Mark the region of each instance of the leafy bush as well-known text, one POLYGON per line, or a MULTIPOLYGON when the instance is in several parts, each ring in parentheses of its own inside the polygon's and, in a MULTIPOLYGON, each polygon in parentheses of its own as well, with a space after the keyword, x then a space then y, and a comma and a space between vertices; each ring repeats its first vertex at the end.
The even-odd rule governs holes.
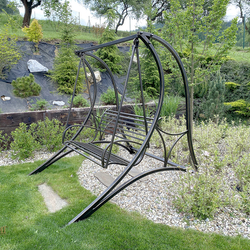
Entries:
POLYGON ((38 50, 38 44, 39 42, 42 38, 43 37, 42 28, 41 26, 35 18, 31 23, 29 27, 25 27, 21 30, 26 33, 28 38, 28 41, 32 41, 32 42, 36 43, 36 50, 38 50))
MULTIPOLYGON (((104 104, 111 105, 115 105, 116 103, 116 99, 115 92, 114 90, 109 88, 108 90, 107 88, 107 92, 102 94, 100 98, 100 99, 104 104)), ((120 97, 118 93, 119 103, 120 101, 120 97)))
POLYGON ((64 130, 64 128, 60 122, 60 121, 55 119, 51 120, 50 121, 48 117, 43 121, 38 121, 35 131, 33 135, 34 139, 43 147, 45 147, 47 151, 53 152, 59 150, 62 146, 62 134, 64 130))
POLYGON ((40 85, 36 83, 33 74, 29 74, 31 75, 24 77, 20 77, 15 80, 12 81, 12 86, 14 87, 13 91, 15 95, 23 98, 31 96, 38 96, 41 90, 41 89, 40 85))
POLYGON ((3 71, 5 70, 9 70, 10 69, 12 65, 16 64, 21 57, 21 55, 18 49, 16 44, 17 38, 14 36, 9 34, 8 29, 9 28, 5 26, 2 30, 0 34, 0 76, 1 78, 5 78, 6 74, 7 73, 3 71))
MULTIPOLYGON (((68 94, 72 94, 73 92, 74 86, 76 79, 78 68, 79 59, 74 53, 73 47, 71 46, 62 45, 59 51, 59 55, 55 58, 54 63, 54 69, 50 71, 49 70, 50 75, 48 75, 52 80, 54 82, 58 84, 58 91, 64 93, 68 94)), ((84 78, 84 74, 80 73, 78 79, 76 89, 76 94, 77 94, 83 89, 82 82, 84 78)))
POLYGON ((6 134, 3 134, 3 131, 0 131, 0 152, 6 150, 10 141, 10 137, 6 134))
POLYGON ((40 99, 42 100, 37 100, 37 102, 31 106, 30 110, 32 111, 37 110, 45 110, 49 104, 45 99, 40 99))
POLYGON ((240 86, 241 85, 233 82, 225 82, 225 86, 231 90, 233 90, 240 86))
MULTIPOLYGON (((89 105, 88 101, 81 95, 78 95, 74 97, 73 102, 73 107, 88 107, 89 105)), ((71 102, 71 98, 68 102, 70 104, 71 102)))
POLYGON ((182 181, 182 185, 179 185, 179 189, 178 191, 179 195, 175 198, 174 203, 177 208, 181 211, 185 213, 192 214, 197 218, 205 219, 213 217, 218 208, 224 205, 221 199, 220 195, 221 181, 218 177, 212 169, 207 170, 205 173, 201 173, 189 171, 183 176, 182 181))
POLYGON ((226 88, 225 97, 225 102, 231 102, 236 101, 240 99, 242 99, 246 101, 250 101, 250 94, 249 87, 248 83, 250 82, 250 63, 244 62, 238 62, 231 60, 226 62, 222 65, 220 70, 222 78, 224 78, 226 82, 236 83, 234 84, 227 84, 227 86, 230 85, 232 86, 226 88))
POLYGON ((35 150, 40 148, 40 146, 38 142, 34 139, 33 134, 36 124, 31 124, 29 128, 29 130, 27 125, 23 123, 20 123, 18 128, 15 131, 11 132, 14 141, 10 143, 11 150, 13 150, 11 155, 13 159, 19 158, 21 160, 29 157, 33 155, 33 153, 35 150))
POLYGON ((225 105, 230 107, 230 110, 234 110, 232 111, 238 114, 241 115, 248 117, 250 117, 250 103, 242 99, 232 102, 228 102, 224 103, 225 105))

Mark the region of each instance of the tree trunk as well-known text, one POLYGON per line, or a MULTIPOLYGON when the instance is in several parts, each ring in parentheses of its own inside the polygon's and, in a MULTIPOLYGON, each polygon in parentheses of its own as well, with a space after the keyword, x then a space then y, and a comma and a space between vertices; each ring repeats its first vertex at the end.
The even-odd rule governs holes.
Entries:
POLYGON ((33 1, 23 1, 25 0, 22 1, 25 9, 25 15, 24 13, 23 23, 22 27, 29 27, 30 23, 31 16, 32 12, 32 5, 33 1))

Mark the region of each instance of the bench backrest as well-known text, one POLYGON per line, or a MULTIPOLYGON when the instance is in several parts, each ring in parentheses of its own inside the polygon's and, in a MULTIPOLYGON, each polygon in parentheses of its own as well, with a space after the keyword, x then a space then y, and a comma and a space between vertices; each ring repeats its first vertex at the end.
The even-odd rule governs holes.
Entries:
POLYGON ((118 116, 118 111, 113 110, 108 108, 103 114, 101 119, 97 130, 100 132, 100 137, 103 138, 104 134, 111 135, 111 136, 115 135, 115 140, 119 140, 131 143, 129 144, 141 145, 144 141, 147 134, 148 130, 152 124, 153 119, 149 117, 145 117, 129 113, 121 112, 118 116), (115 132, 115 127, 117 119, 118 119, 117 127, 115 132))

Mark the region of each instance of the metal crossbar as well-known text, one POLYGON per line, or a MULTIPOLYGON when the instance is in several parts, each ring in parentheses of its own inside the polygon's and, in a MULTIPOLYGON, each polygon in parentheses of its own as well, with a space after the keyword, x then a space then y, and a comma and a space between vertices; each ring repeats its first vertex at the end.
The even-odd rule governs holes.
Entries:
MULTIPOLYGON (((80 59, 77 77, 83 68, 85 79, 89 92, 91 105, 89 111, 81 125, 77 125, 79 129, 71 139, 65 140, 67 133, 76 125, 68 126, 75 91, 73 94, 67 121, 66 128, 63 134, 63 148, 39 167, 30 173, 30 175, 35 174, 42 171, 69 153, 74 151, 84 156, 102 167, 106 168, 111 164, 116 164, 123 165, 124 169, 109 187, 87 207, 68 223, 70 224, 87 218, 113 197, 125 188, 135 182, 148 175, 163 171, 186 171, 185 167, 170 160, 172 151, 178 142, 186 135, 191 160, 196 170, 197 168, 197 163, 194 152, 192 141, 190 113, 190 104, 188 83, 186 73, 180 58, 174 49, 164 40, 153 34, 145 32, 138 32, 137 34, 121 39, 74 52, 80 57, 80 59), (185 93, 186 112, 185 116, 186 120, 186 129, 178 133, 171 133, 167 131, 163 131, 158 125, 159 120, 164 98, 164 72, 162 67, 161 60, 153 45, 152 40, 157 42, 170 53, 172 57, 176 62, 179 68, 183 82, 185 93), (133 40, 132 51, 123 90, 120 101, 119 101, 117 88, 114 76, 105 62, 101 59, 91 52, 102 48, 119 44, 120 43, 133 40), (151 53, 158 71, 157 79, 159 79, 158 90, 159 94, 157 107, 151 118, 147 117, 143 92, 142 78, 139 52, 139 43, 144 44, 151 53), (94 61, 102 65, 110 79, 115 93, 116 101, 115 108, 106 110, 99 118, 96 114, 95 109, 97 91, 97 83, 94 72, 90 62, 94 61), (136 57, 140 92, 141 96, 143 115, 139 116, 129 112, 122 111, 122 109, 132 67, 134 56, 136 57), (153 158, 159 162, 159 165, 153 167, 149 170, 141 173, 122 183, 125 177, 134 166, 139 164, 143 159, 145 155, 153 158), (163 156, 159 157, 149 152, 150 146, 150 140, 154 132, 158 133, 161 142, 163 146, 163 156), (80 141, 81 133, 90 128, 95 130, 95 134, 88 142, 80 141), (126 159, 119 155, 114 153, 113 148, 115 144, 119 148, 126 149, 131 155, 131 159, 126 159), (166 145, 164 136, 175 136, 176 140, 172 144, 169 149, 166 145), (89 71, 93 79, 93 90, 91 93, 88 80, 87 73, 89 71)), ((74 92, 76 88, 77 80, 76 78, 74 92)))

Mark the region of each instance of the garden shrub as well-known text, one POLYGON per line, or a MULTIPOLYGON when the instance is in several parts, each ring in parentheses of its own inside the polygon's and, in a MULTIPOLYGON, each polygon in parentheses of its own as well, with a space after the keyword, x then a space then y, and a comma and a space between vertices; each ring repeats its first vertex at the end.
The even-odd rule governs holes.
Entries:
MULTIPOLYGON (((67 94, 72 94, 74 89, 74 86, 76 79, 78 68, 79 58, 74 54, 74 50, 72 46, 62 45, 59 50, 59 54, 56 58, 55 56, 54 65, 54 69, 49 71, 50 74, 48 75, 52 80, 54 82, 58 84, 58 91, 67 94)), ((84 78, 84 74, 80 73, 78 79, 76 87, 76 93, 74 94, 78 94, 83 88, 82 83, 84 78)))
POLYGON ((13 159, 19 158, 20 160, 25 159, 33 155, 33 153, 35 150, 40 148, 40 146, 33 136, 33 134, 36 124, 31 124, 28 129, 28 127, 25 123, 20 123, 18 128, 15 131, 11 132, 12 137, 14 141, 10 143, 10 147, 12 151, 11 155, 13 159))
POLYGON ((42 28, 40 24, 39 25, 38 20, 34 19, 31 23, 29 27, 25 27, 21 30, 26 33, 28 38, 28 41, 31 41, 37 44, 34 46, 36 47, 36 51, 38 51, 38 44, 42 38, 43 37, 42 28))
POLYGON ((35 79, 33 74, 28 75, 30 76, 23 77, 19 77, 15 80, 12 81, 12 86, 14 87, 13 91, 16 96, 24 98, 31 96, 38 96, 40 93, 41 89, 40 85, 35 82, 35 79))
POLYGON ((224 82, 221 77, 220 72, 217 72, 210 83, 208 89, 208 95, 204 98, 206 99, 201 106, 202 111, 205 119, 207 120, 210 119, 214 119, 215 117, 220 118, 218 117, 223 117, 225 109, 224 102, 225 86, 224 82))
POLYGON ((185 213, 194 215, 194 217, 202 219, 212 218, 219 207, 223 205, 220 195, 220 190, 222 186, 220 182, 222 181, 215 173, 212 169, 206 169, 206 173, 200 173, 189 170, 182 178, 182 185, 179 185, 179 191, 178 189, 179 196, 175 197, 174 204, 180 211, 185 213))
POLYGON ((55 119, 51 120, 50 121, 48 117, 43 121, 38 121, 34 134, 34 139, 43 147, 50 152, 53 152, 59 150, 62 146, 62 134, 64 130, 64 128, 60 122, 60 121, 55 119))
POLYGON ((4 135, 3 131, 0 130, 0 153, 3 151, 7 150, 10 140, 10 137, 5 133, 4 135))
MULTIPOLYGON (((115 91, 112 89, 108 88, 106 93, 103 93, 100 98, 100 99, 104 104, 109 105, 114 105, 116 104, 116 100, 115 91)), ((119 94, 118 93, 119 103, 121 98, 119 94)))
MULTIPOLYGON (((120 64, 122 57, 120 53, 119 54, 119 50, 116 45, 112 45, 107 47, 101 48, 97 50, 96 55, 104 61, 108 66, 113 73, 120 73, 122 69, 122 67, 120 64)), ((116 36, 113 30, 109 29, 109 27, 107 27, 103 33, 101 38, 99 42, 101 44, 113 41, 115 40, 115 36, 116 36)))
POLYGON ((222 65, 220 70, 222 78, 224 78, 225 82, 232 83, 236 83, 234 84, 227 84, 228 87, 226 88, 225 97, 225 102, 231 102, 236 101, 240 99, 242 99, 246 101, 250 101, 250 94, 249 87, 248 83, 250 82, 250 63, 246 62, 237 62, 233 60, 231 60, 226 62, 222 65))
POLYGON ((236 88, 240 86, 241 85, 233 82, 225 82, 225 86, 231 90, 235 90, 236 88))
MULTIPOLYGON (((143 109, 142 105, 134 104, 133 106, 133 110, 135 114, 136 115, 140 116, 144 116, 143 109)), ((145 107, 146 117, 150 117, 150 113, 151 113, 149 108, 145 107)))
POLYGON ((9 34, 7 25, 1 30, 0 35, 0 76, 1 78, 5 78, 6 76, 6 71, 10 69, 12 65, 16 64, 21 57, 21 55, 16 45, 17 39, 15 36, 9 34))
POLYGON ((250 117, 250 102, 246 102, 248 101, 241 99, 236 101, 223 103, 225 104, 225 105, 230 107, 230 111, 231 110, 237 114, 242 115, 246 117, 250 117))
MULTIPOLYGON (((88 107, 89 105, 88 101, 81 95, 78 95, 74 97, 73 102, 73 107, 88 107)), ((71 99, 70 98, 68 102, 69 104, 71 103, 71 99)))
POLYGON ((44 110, 48 108, 46 107, 50 104, 44 99, 40 99, 42 100, 37 100, 37 102, 31 106, 30 110, 32 111, 39 110, 44 110))

